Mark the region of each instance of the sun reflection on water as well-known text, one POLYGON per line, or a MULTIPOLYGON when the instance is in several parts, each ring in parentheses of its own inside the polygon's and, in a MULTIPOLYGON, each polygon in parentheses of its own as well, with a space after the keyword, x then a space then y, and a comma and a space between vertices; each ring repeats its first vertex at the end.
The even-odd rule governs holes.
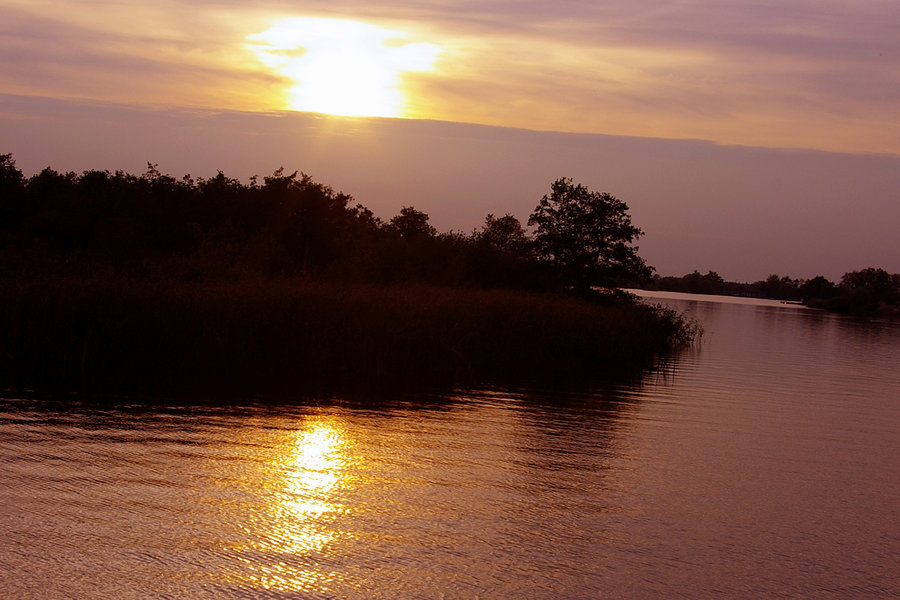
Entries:
POLYGON ((349 442, 342 424, 335 416, 311 416, 301 429, 295 430, 276 442, 259 486, 267 488, 269 502, 250 515, 249 527, 256 530, 255 540, 237 551, 246 569, 235 583, 259 589, 304 592, 327 591, 330 583, 340 579, 340 574, 323 567, 330 553, 328 546, 342 535, 334 521, 346 511, 337 496, 345 484, 349 442))
POLYGON ((339 507, 331 501, 333 493, 340 483, 342 457, 340 452, 345 442, 340 432, 332 423, 319 422, 310 429, 298 432, 284 457, 283 470, 284 475, 282 492, 283 498, 279 511, 282 530, 280 538, 284 543, 284 551, 301 552, 320 549, 335 537, 335 532, 326 526, 328 517, 339 511, 339 507))

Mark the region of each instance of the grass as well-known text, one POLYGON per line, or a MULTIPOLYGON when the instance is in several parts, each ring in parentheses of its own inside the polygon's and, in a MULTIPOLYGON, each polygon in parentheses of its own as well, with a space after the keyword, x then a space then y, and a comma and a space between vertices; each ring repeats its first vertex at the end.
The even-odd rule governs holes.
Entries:
POLYGON ((693 332, 675 312, 624 302, 604 304, 562 295, 416 285, 374 286, 325 283, 301 279, 246 279, 193 284, 171 281, 115 281, 103 280, 5 281, 0 288, 0 386, 9 389, 143 393, 289 392, 315 388, 337 390, 354 387, 444 385, 477 382, 553 382, 642 370, 667 349, 690 341, 693 332))

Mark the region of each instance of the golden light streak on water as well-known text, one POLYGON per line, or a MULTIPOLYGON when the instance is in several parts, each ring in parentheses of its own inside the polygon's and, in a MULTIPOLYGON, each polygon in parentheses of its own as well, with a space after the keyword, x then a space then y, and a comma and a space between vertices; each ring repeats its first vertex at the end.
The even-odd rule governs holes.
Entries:
POLYGON ((329 589, 329 584, 341 578, 340 574, 324 569, 317 558, 329 554, 328 545, 340 538, 340 529, 333 526, 336 517, 346 511, 337 500, 336 496, 344 486, 349 443, 340 419, 327 415, 312 415, 307 418, 301 427, 269 443, 263 468, 256 475, 263 479, 254 485, 270 491, 270 502, 250 507, 247 526, 257 530, 254 541, 233 550, 246 568, 240 575, 234 574, 229 581, 256 589, 290 592, 323 592, 329 589), (264 566, 252 558, 261 554, 281 558, 264 566))

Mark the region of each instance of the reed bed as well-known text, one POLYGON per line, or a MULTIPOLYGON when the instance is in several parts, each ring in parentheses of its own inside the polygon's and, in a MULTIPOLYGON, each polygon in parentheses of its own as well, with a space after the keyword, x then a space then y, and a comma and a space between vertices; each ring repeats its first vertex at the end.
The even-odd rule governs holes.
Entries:
POLYGON ((195 284, 173 281, 55 280, 51 282, 5 281, 0 290, 0 386, 9 389, 141 393, 291 392, 313 388, 338 390, 349 387, 445 385, 478 381, 553 382, 575 377, 597 377, 643 369, 661 353, 690 340, 690 328, 673 312, 626 302, 604 304, 564 295, 419 285, 383 286, 336 284, 298 278, 246 279, 195 284))

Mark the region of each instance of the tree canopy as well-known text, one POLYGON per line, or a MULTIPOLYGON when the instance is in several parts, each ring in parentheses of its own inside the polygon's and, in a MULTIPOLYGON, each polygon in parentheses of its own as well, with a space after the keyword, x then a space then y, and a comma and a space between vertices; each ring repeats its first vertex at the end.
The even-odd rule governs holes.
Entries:
POLYGON ((483 227, 469 235, 456 232, 440 233, 429 223, 429 215, 411 206, 403 206, 395 217, 383 220, 348 195, 317 182, 303 172, 278 169, 267 177, 251 177, 249 185, 219 172, 211 178, 185 176, 179 179, 162 173, 152 162, 140 176, 118 171, 57 172, 50 168, 25 178, 10 154, 0 154, 0 276, 113 272, 120 276, 210 279, 254 273, 265 277, 298 276, 369 282, 424 282, 467 286, 542 289, 569 287, 581 292, 596 287, 636 282, 652 272, 630 244, 642 232, 632 224, 626 204, 609 194, 592 192, 568 179, 558 179, 530 217, 528 231, 515 215, 487 215, 483 227))
POLYGON ((550 196, 545 195, 529 218, 528 226, 535 226, 534 243, 538 256, 560 268, 569 283, 576 291, 587 292, 591 286, 609 286, 624 281, 639 281, 651 276, 652 270, 637 253, 638 248, 631 245, 644 232, 632 224, 627 204, 609 193, 594 192, 580 184, 574 184, 571 178, 560 178, 552 183, 550 196))
POLYGON ((492 214, 487 215, 482 229, 477 235, 479 241, 499 250, 518 256, 528 256, 532 247, 526 231, 518 219, 513 215, 508 213, 501 217, 496 217, 492 214))

